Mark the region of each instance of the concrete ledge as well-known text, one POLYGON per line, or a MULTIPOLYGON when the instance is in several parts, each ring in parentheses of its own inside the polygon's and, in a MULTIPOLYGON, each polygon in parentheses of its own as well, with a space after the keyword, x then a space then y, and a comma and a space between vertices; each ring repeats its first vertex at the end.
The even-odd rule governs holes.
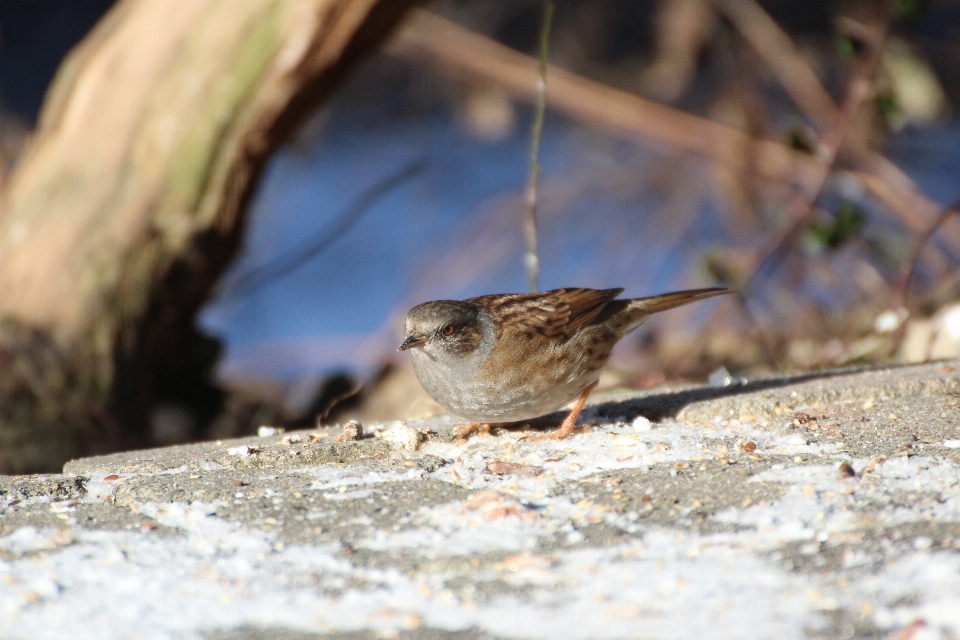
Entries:
POLYGON ((449 416, 408 424, 410 440, 371 437, 340 443, 330 434, 308 432, 124 453, 72 461, 59 476, 0 477, 0 638, 131 637, 236 639, 340 637, 481 638, 726 638, 883 637, 908 629, 941 638, 960 636, 960 362, 883 369, 834 371, 757 381, 745 386, 606 394, 583 413, 582 428, 566 442, 526 442, 527 430, 506 430, 456 443, 449 416))

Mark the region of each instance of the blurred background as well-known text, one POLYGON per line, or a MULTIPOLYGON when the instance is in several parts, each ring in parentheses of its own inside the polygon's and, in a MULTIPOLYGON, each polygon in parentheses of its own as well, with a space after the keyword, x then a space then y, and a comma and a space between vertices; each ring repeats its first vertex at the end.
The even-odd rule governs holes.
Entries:
MULTIPOLYGON (((741 376, 867 363, 910 362, 959 354, 960 224, 946 211, 960 195, 960 2, 947 0, 879 2, 711 0, 557 0, 549 62, 571 74, 551 86, 542 143, 539 215, 540 287, 624 287, 633 298, 683 288, 720 285, 742 290, 740 299, 694 305, 654 319, 619 346, 605 385, 639 388, 704 379, 721 365, 741 376), (807 174, 772 180, 762 153, 731 147, 718 132, 739 131, 783 144, 812 158, 807 174), (632 96, 662 107, 640 123, 624 117, 632 96), (731 154, 743 160, 738 168, 710 161, 710 155, 731 154), (921 199, 908 202, 884 187, 893 184, 921 199), (700 144, 725 147, 703 153, 700 144)), ((520 57, 535 55, 544 4, 538 0, 463 0, 426 3, 429 19, 412 19, 361 64, 270 162, 251 205, 243 247, 199 317, 202 330, 222 345, 215 378, 228 392, 224 412, 201 430, 206 438, 242 434, 268 423, 302 424, 359 416, 365 419, 410 417, 438 410, 419 390, 404 355, 395 352, 406 310, 426 300, 525 290, 523 222, 534 86, 517 88, 512 58, 483 55, 496 42, 520 57)), ((0 143, 4 168, 15 166, 60 60, 112 4, 104 0, 1 0, 0 5, 0 143)), ((156 442, 178 442, 197 432, 187 409, 174 404, 159 408, 153 425, 156 442)))

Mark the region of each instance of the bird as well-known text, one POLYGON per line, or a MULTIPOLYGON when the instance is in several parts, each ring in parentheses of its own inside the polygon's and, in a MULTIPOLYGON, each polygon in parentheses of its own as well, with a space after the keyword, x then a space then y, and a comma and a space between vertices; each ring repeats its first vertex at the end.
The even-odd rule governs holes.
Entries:
POLYGON ((420 385, 437 403, 455 415, 472 421, 459 432, 462 439, 476 430, 488 432, 492 426, 528 420, 549 414, 573 402, 571 411, 556 430, 532 439, 564 439, 572 433, 578 416, 608 362, 615 345, 654 314, 705 299, 730 294, 731 290, 718 287, 680 291, 635 299, 616 299, 625 289, 564 288, 535 293, 492 294, 461 300, 435 300, 414 306, 405 317, 405 336, 397 351, 409 351, 420 385))

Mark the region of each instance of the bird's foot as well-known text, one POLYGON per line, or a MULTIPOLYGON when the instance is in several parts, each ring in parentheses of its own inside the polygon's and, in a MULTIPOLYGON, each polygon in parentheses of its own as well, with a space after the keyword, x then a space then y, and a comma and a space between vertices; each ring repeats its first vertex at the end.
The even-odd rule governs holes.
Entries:
POLYGON ((475 432, 480 432, 481 435, 489 435, 491 429, 493 425, 491 423, 475 422, 463 426, 458 433, 455 444, 459 445, 465 443, 468 436, 475 432))

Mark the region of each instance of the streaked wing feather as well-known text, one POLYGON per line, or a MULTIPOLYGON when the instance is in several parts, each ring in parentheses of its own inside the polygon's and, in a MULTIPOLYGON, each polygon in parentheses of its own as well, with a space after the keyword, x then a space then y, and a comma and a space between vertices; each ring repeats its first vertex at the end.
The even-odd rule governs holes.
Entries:
POLYGON ((468 301, 489 309, 501 319, 500 331, 522 331, 544 339, 552 339, 571 336, 594 319, 612 300, 622 292, 622 288, 600 290, 580 288, 554 290, 531 294, 500 294, 473 298, 468 301))

